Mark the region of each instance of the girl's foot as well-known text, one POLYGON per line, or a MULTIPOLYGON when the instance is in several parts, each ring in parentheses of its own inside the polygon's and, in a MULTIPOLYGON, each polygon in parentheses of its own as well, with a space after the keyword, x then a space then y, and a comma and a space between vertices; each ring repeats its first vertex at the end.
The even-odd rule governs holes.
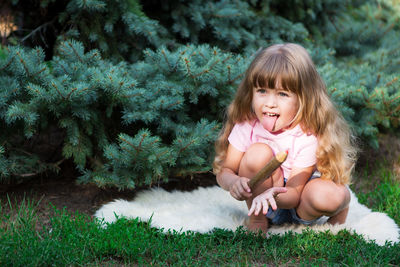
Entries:
POLYGON ((269 225, 268 226, 268 221, 265 215, 261 216, 257 216, 251 215, 253 216, 250 216, 249 220, 246 226, 250 232, 257 233, 261 231, 262 233, 266 233, 269 225))

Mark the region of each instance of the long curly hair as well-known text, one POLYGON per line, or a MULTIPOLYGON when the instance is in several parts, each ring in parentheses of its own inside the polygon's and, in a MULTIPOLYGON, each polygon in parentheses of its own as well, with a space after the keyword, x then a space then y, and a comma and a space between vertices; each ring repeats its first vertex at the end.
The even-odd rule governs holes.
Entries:
POLYGON ((243 79, 238 87, 235 97, 228 108, 226 121, 215 144, 216 154, 213 165, 215 175, 221 171, 229 143, 228 138, 234 124, 257 119, 252 109, 253 88, 276 88, 277 84, 284 89, 295 93, 299 101, 299 109, 294 119, 294 125, 299 124, 304 132, 315 134, 318 140, 318 146, 316 154, 317 162, 317 168, 321 173, 323 179, 331 180, 339 184, 349 184, 351 180, 351 174, 355 164, 357 152, 353 136, 347 123, 330 99, 324 82, 318 73, 312 60, 306 49, 297 44, 288 43, 273 45, 256 53, 255 57, 247 70, 243 79))

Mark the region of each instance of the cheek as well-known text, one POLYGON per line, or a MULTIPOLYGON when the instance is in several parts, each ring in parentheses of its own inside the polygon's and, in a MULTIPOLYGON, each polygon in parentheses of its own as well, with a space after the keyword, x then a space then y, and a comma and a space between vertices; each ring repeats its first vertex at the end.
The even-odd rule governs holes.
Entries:
POLYGON ((253 111, 255 111, 257 106, 258 106, 258 102, 256 97, 253 97, 251 105, 253 111))
POLYGON ((254 101, 253 101, 251 105, 251 109, 253 113, 256 113, 257 111, 256 105, 254 101))
POLYGON ((298 102, 296 101, 295 101, 289 105, 293 108, 291 108, 291 112, 293 115, 294 117, 299 111, 299 106, 300 106, 298 102))

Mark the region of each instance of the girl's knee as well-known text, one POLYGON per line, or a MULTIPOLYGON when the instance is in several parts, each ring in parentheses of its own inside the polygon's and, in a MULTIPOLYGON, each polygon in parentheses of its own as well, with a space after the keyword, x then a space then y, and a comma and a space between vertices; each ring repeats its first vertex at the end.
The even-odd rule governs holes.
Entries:
POLYGON ((302 201, 307 201, 309 206, 315 210, 324 214, 328 216, 332 216, 339 212, 348 206, 350 199, 350 194, 348 189, 343 185, 337 185, 331 181, 327 181, 319 179, 309 181, 303 191, 302 197, 302 201))
POLYGON ((246 169, 246 172, 256 173, 260 170, 271 160, 273 156, 273 152, 270 147, 266 144, 260 143, 256 143, 252 145, 246 150, 246 151, 241 161, 240 165, 240 169, 246 169))
POLYGON ((326 201, 329 208, 326 210, 331 213, 330 214, 331 216, 334 215, 342 210, 347 207, 348 207, 350 200, 350 194, 347 188, 343 185, 335 185, 335 187, 331 189, 329 193, 330 193, 334 194, 332 196, 328 197, 326 201))

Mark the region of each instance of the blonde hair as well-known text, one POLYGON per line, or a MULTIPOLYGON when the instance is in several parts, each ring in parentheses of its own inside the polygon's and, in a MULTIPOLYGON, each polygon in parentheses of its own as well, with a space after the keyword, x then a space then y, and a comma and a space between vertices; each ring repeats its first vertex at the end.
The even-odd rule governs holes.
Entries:
POLYGON ((318 169, 321 173, 323 179, 331 180, 339 184, 350 184, 351 174, 355 164, 357 152, 349 126, 332 102, 328 94, 326 86, 317 71, 307 51, 300 45, 288 43, 289 44, 279 44, 271 46, 258 52, 247 70, 243 79, 238 87, 235 97, 228 108, 226 122, 215 144, 216 154, 214 161, 213 168, 215 175, 221 171, 229 143, 228 138, 234 124, 257 119, 252 109, 253 88, 276 88, 278 83, 283 89, 293 92, 298 96, 299 104, 299 110, 294 119, 294 124, 300 124, 304 132, 315 134, 318 139, 318 146, 316 154, 318 169))

